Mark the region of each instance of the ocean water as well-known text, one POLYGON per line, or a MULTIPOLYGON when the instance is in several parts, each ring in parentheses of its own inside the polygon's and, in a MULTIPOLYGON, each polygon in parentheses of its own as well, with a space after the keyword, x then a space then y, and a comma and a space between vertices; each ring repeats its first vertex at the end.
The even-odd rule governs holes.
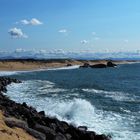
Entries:
POLYGON ((111 135, 113 140, 140 140, 140 64, 128 64, 120 65, 116 68, 98 69, 93 69, 89 68, 85 69, 80 69, 76 66, 68 68, 54 69, 44 70, 40 71, 24 72, 19 72, 7 73, 11 77, 17 78, 23 81, 23 83, 17 84, 12 84, 8 86, 8 92, 6 93, 9 97, 17 102, 27 102, 28 105, 31 105, 39 110, 44 110, 46 114, 52 117, 56 117, 67 122, 72 124, 76 126, 81 125, 86 125, 89 130, 93 130, 100 134, 102 133, 111 135))

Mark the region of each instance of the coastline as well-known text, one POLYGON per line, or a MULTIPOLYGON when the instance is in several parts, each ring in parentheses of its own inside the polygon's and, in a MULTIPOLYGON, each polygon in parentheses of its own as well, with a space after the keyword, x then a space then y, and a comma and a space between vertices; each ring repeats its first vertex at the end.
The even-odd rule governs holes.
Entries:
POLYGON ((86 126, 81 126, 77 127, 77 128, 63 121, 60 121, 56 118, 52 118, 46 115, 44 111, 37 112, 37 110, 36 109, 32 107, 27 105, 25 102, 21 104, 15 102, 11 100, 5 95, 4 96, 3 92, 7 93, 7 85, 11 84, 12 83, 21 83, 21 81, 7 77, 0 77, 0 116, 1 114, 0 123, 0 133, 3 136, 4 140, 8 140, 9 136, 11 139, 11 134, 13 137, 14 133, 16 136, 15 140, 21 140, 28 140, 32 139, 41 140, 88 140, 111 140, 110 136, 107 136, 103 134, 100 135, 93 131, 88 131, 86 126), (14 129, 21 131, 19 135, 15 133, 14 129), (20 139, 20 136, 21 133, 22 138, 20 139), (10 131, 12 133, 7 133, 10 131), (26 137, 28 138, 23 138, 26 137))
MULTIPOLYGON (((100 64, 105 64, 109 61, 107 60, 81 60, 65 59, 53 59, 43 60, 27 59, 12 59, 10 60, 6 59, 4 60, 0 60, 0 71, 28 71, 39 70, 43 70, 57 68, 68 67, 68 65, 73 66, 79 65, 80 66, 84 65, 84 63, 87 63, 91 65, 100 64)), ((140 63, 140 61, 129 60, 115 61, 116 60, 112 61, 114 63, 118 65, 121 64, 125 64, 140 63)))

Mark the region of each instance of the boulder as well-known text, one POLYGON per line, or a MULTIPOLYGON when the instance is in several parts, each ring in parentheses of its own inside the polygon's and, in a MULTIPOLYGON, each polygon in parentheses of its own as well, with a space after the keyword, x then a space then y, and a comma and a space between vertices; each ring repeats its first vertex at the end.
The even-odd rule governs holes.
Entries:
POLYGON ((81 66, 79 67, 81 68, 87 68, 91 65, 89 63, 85 63, 81 66))
POLYGON ((117 66, 117 65, 110 61, 107 62, 107 67, 113 67, 117 66))
POLYGON ((72 66, 72 64, 67 64, 67 68, 69 66, 72 66))
POLYGON ((94 64, 96 65, 92 65, 89 67, 94 68, 106 68, 108 66, 104 64, 94 64))

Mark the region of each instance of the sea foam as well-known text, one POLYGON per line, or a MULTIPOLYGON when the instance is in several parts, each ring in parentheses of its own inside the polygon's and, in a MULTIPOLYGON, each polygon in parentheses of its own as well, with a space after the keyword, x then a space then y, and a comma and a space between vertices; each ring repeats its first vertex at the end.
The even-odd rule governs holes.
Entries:
POLYGON ((14 71, 0 71, 0 76, 6 76, 11 75, 18 74, 18 72, 14 71))

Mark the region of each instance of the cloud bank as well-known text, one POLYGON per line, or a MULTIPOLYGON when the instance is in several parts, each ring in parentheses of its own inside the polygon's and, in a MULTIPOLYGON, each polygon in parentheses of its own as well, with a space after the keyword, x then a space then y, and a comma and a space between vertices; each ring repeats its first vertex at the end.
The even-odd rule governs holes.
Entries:
POLYGON ((127 52, 117 51, 119 52, 107 51, 97 52, 89 50, 77 51, 66 51, 61 49, 49 50, 34 50, 36 49, 31 50, 17 49, 16 50, 11 52, 5 51, 0 51, 0 58, 3 59, 7 59, 22 58, 26 58, 41 59, 62 58, 79 59, 95 60, 96 59, 106 59, 123 60, 140 60, 140 50, 138 50, 131 52, 127 52))

